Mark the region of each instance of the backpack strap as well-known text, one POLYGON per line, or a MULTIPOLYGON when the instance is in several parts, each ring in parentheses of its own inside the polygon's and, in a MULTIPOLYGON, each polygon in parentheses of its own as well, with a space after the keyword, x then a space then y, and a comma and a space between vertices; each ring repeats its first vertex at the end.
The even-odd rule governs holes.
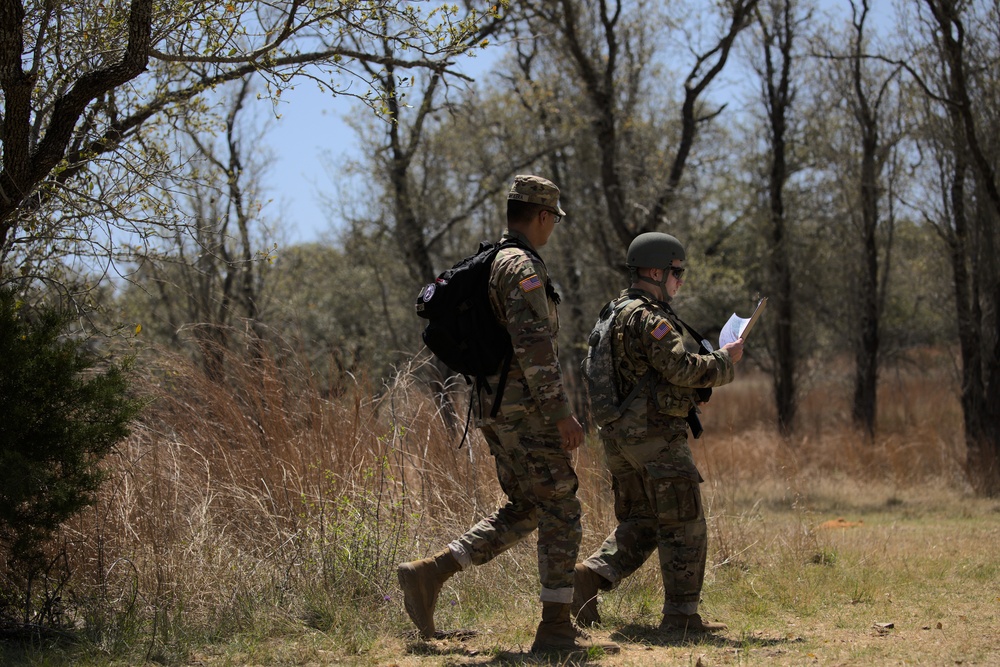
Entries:
POLYGON ((698 342, 701 349, 702 354, 710 353, 714 351, 712 344, 702 335, 680 318, 668 303, 664 302, 659 302, 662 307, 698 342))
MULTIPOLYGON (((461 449, 466 439, 471 419, 473 401, 477 399, 479 391, 485 390, 487 394, 494 396, 490 412, 490 417, 495 418, 499 412, 504 391, 513 357, 513 346, 509 348, 502 362, 495 392, 489 383, 486 375, 479 375, 471 378, 466 375, 466 380, 472 387, 465 428, 458 448, 461 449)), ((528 253, 544 265, 542 258, 531 248, 518 239, 514 238, 508 238, 495 245, 490 262, 491 266, 498 252, 504 248, 517 247, 528 253)), ((547 292, 557 304, 560 300, 549 281, 546 285, 547 292)))
MULTIPOLYGON (((699 344, 699 354, 708 354, 715 351, 711 343, 703 336, 680 318, 667 302, 660 302, 664 308, 699 344)), ((712 394, 712 389, 710 388, 701 388, 696 390, 701 398, 702 402, 707 402, 710 398, 712 394)))
MULTIPOLYGON (((513 347, 511 346, 501 366, 501 370, 490 414, 490 418, 495 418, 498 414, 510 367, 513 357, 513 347)), ((542 258, 532 249, 516 238, 508 238, 499 243, 496 249, 497 253, 504 248, 517 247, 527 252, 544 265, 542 258)), ((477 387, 484 387, 489 395, 493 393, 484 376, 476 378, 477 387)), ((552 295, 554 299, 558 304, 558 297, 553 290, 552 295)), ((546 289, 550 290, 550 284, 547 282, 546 289)))
POLYGON ((506 384, 507 378, 513 357, 513 347, 508 352, 502 365, 500 376, 498 380, 496 393, 490 414, 491 417, 496 417, 499 411, 501 400, 506 384))

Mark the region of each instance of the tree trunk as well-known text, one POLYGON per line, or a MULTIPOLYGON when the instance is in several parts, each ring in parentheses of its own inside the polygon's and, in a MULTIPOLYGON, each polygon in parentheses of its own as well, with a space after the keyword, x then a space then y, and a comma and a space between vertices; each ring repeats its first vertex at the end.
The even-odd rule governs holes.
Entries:
POLYGON ((966 434, 967 455, 966 468, 968 480, 979 495, 1000 496, 1000 340, 997 333, 1000 304, 1000 269, 995 259, 997 228, 1000 217, 1000 189, 993 164, 980 139, 983 134, 978 125, 967 75, 963 5, 952 0, 925 0, 938 27, 936 37, 947 80, 946 106, 952 133, 955 175, 951 188, 954 230, 952 261, 955 280, 958 323, 963 366, 961 397, 966 434), (970 221, 965 206, 965 178, 967 170, 975 175, 980 212, 970 221))
POLYGON ((865 432, 869 439, 874 438, 877 406, 877 386, 880 342, 879 333, 881 315, 878 274, 879 270, 877 236, 879 226, 878 203, 881 165, 878 160, 879 142, 879 107, 882 99, 878 95, 872 104, 865 90, 862 66, 864 27, 869 5, 864 1, 860 15, 856 10, 855 35, 851 64, 852 72, 854 115, 860 129, 862 148, 860 182, 861 226, 861 268, 856 299, 858 307, 858 327, 855 351, 855 382, 852 412, 853 423, 865 432))
POLYGON ((763 72, 770 133, 771 165, 769 177, 769 216, 771 248, 768 260, 776 318, 775 329, 776 346, 773 376, 778 425, 782 433, 788 435, 792 430, 797 409, 796 380, 797 357, 793 334, 794 308, 791 276, 792 272, 788 232, 784 200, 784 190, 788 177, 786 150, 787 115, 792 103, 790 80, 793 35, 792 2, 785 0, 772 18, 773 23, 769 26, 763 17, 759 19, 764 35, 765 72, 763 72), (774 47, 778 48, 780 61, 776 67, 774 47))

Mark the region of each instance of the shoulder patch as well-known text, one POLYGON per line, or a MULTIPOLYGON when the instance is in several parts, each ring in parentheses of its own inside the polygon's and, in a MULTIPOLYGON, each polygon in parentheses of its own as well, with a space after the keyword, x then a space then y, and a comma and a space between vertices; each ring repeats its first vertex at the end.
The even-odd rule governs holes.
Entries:
POLYGON ((661 320, 660 322, 651 332, 652 337, 657 340, 662 340, 663 337, 673 329, 666 320, 661 320))
POLYGON ((534 274, 520 281, 519 285, 522 291, 526 293, 542 287, 542 283, 537 274, 534 274))

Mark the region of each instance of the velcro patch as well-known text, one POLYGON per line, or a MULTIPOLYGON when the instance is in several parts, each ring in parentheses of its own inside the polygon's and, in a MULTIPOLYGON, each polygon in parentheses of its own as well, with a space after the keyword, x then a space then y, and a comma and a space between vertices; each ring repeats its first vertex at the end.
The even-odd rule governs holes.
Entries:
POLYGON ((520 281, 519 285, 523 292, 529 292, 542 287, 542 283, 539 277, 535 274, 520 281))
POLYGON ((671 331, 671 327, 667 321, 663 320, 654 328, 651 334, 656 340, 661 340, 667 333, 671 331))

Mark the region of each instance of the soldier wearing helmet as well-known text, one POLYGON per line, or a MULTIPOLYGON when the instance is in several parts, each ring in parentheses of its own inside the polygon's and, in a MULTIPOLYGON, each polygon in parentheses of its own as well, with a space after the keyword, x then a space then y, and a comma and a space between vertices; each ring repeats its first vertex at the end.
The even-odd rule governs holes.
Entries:
POLYGON ((597 608, 597 592, 615 587, 658 550, 665 595, 661 631, 709 632, 726 629, 724 624, 704 621, 698 612, 707 554, 707 528, 699 487, 703 480, 695 465, 687 439, 688 417, 700 401, 698 391, 732 382, 735 364, 743 355, 742 339, 713 352, 702 347, 699 354, 690 353, 684 343, 685 331, 691 332, 670 306, 684 282, 686 252, 678 239, 665 233, 654 232, 639 234, 630 244, 626 258, 632 284, 609 306, 638 301, 618 310, 612 326, 612 381, 618 395, 625 396, 640 388, 617 419, 600 427, 600 435, 613 481, 618 526, 589 558, 576 565, 573 609, 579 623, 587 625, 601 621, 597 608))

